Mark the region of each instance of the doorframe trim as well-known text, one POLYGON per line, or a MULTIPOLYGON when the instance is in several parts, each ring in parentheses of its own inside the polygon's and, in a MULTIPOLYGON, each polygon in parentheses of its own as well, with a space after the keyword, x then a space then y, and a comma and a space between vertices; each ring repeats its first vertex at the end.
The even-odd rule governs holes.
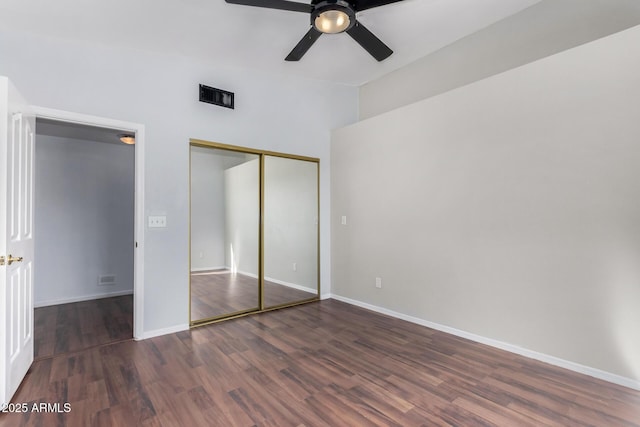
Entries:
POLYGON ((117 129, 124 131, 134 132, 136 140, 134 147, 135 155, 134 182, 134 237, 136 246, 134 250, 134 280, 133 293, 134 297, 133 328, 133 339, 138 340, 144 339, 144 327, 143 323, 144 315, 144 239, 145 224, 144 217, 145 212, 144 207, 144 171, 144 150, 145 128, 143 124, 96 116, 37 106, 32 106, 36 118, 47 119, 63 122, 97 127, 117 129))

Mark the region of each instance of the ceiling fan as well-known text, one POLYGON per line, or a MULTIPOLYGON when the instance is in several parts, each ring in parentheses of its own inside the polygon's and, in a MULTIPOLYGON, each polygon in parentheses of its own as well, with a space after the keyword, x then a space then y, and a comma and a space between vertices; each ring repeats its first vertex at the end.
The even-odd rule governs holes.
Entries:
POLYGON ((356 19, 356 13, 365 10, 397 2, 402 0, 312 0, 310 4, 284 0, 225 0, 227 3, 291 11, 309 13, 311 17, 311 27, 285 59, 287 61, 299 61, 309 49, 322 34, 333 34, 346 32, 378 61, 382 61, 394 52, 356 19))

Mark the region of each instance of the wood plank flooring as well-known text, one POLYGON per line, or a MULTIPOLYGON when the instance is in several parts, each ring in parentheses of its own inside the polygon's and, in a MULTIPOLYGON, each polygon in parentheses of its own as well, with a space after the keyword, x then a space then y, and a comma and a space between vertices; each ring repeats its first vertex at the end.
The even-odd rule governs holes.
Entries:
MULTIPOLYGON (((232 274, 228 271, 216 271, 212 272, 200 272, 191 274, 191 320, 195 321, 251 309, 259 308, 258 280, 249 276, 238 274, 232 274)), ((271 307, 312 298, 314 294, 268 281, 265 281, 265 293, 264 297, 265 307, 271 307)))
POLYGON ((640 393, 444 333, 332 300, 328 300, 246 317, 142 341, 128 341, 35 362, 13 401, 23 403, 70 403, 70 413, 0 414, 0 427, 35 426, 369 426, 640 426, 640 393))
POLYGON ((91 347, 133 338, 133 295, 127 295, 121 296, 36 308, 34 312, 34 356, 35 360, 61 354, 83 350, 91 347))

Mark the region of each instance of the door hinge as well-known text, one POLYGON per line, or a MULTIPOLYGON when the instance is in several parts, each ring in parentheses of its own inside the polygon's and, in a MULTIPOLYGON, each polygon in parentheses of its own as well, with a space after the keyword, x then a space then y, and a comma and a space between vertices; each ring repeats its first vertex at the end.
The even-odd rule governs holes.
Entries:
POLYGON ((6 265, 5 264, 5 258, 4 256, 0 256, 0 266, 6 265))

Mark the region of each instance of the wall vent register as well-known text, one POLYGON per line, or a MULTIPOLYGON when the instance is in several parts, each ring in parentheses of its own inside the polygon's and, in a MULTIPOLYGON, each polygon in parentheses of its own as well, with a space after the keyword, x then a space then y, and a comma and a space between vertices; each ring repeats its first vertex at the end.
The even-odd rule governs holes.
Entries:
POLYGON ((114 275, 100 275, 98 278, 98 285, 100 286, 104 286, 115 285, 116 283, 116 276, 114 275))
POLYGON ((216 105, 232 109, 234 109, 234 93, 230 92, 200 84, 199 87, 199 101, 216 105))

